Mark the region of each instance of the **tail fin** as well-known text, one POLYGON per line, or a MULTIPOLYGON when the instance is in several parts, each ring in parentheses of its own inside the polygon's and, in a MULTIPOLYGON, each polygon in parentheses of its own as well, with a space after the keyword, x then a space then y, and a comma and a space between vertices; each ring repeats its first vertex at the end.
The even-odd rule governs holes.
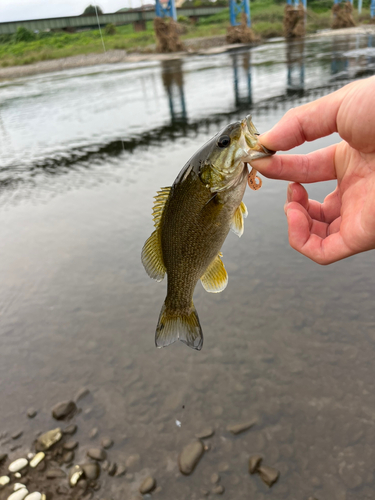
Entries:
POLYGON ((201 350, 203 343, 203 335, 198 316, 194 305, 192 302, 192 309, 189 315, 179 315, 174 312, 169 311, 164 303, 162 308, 160 314, 155 336, 155 343, 158 348, 164 347, 175 342, 177 340, 179 340, 195 350, 201 350))

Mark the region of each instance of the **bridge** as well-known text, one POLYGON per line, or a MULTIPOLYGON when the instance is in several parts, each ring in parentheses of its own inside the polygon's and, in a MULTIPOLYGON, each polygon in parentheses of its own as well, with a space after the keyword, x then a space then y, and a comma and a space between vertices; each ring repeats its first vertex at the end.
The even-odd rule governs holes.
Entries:
MULTIPOLYGON (((10 22, 0 23, 0 35, 16 33, 18 27, 23 27, 33 32, 37 31, 54 30, 58 30, 73 31, 98 28, 98 24, 96 16, 84 16, 63 17, 10 22)), ((155 10, 146 10, 136 9, 129 11, 110 14, 102 14, 98 16, 99 23, 102 27, 108 24, 120 25, 131 24, 142 26, 148 21, 152 21, 156 15, 155 10)), ((223 11, 226 7, 214 7, 181 8, 177 10, 177 15, 195 19, 205 16, 210 16, 223 11)))

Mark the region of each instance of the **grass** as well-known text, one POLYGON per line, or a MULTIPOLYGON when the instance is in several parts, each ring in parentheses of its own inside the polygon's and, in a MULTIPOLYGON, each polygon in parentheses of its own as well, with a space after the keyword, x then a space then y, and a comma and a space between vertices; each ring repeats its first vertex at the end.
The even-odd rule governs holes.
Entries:
MULTIPOLYGON (((77 33, 67 33, 63 32, 34 34, 30 33, 0 38, 0 67, 30 64, 35 62, 93 53, 99 53, 103 51, 99 30, 94 30, 77 33), (29 40, 21 41, 25 38, 29 40)), ((255 32, 263 38, 266 38, 283 35, 283 27, 284 3, 279 0, 252 0, 251 7, 252 26, 255 32)), ((111 35, 103 33, 106 50, 119 49, 142 52, 151 50, 150 46, 156 43, 152 22, 148 22, 145 31, 135 32, 132 25, 121 26, 116 28, 116 33, 111 35)), ((183 39, 224 35, 229 25, 229 8, 212 16, 200 19, 197 23, 193 24, 187 20, 183 22, 184 30, 183 39)), ((311 0, 307 15, 307 33, 330 27, 332 0, 311 0)), ((369 8, 364 8, 359 19, 356 9, 353 13, 356 22, 366 23, 370 21, 370 15, 369 8)))

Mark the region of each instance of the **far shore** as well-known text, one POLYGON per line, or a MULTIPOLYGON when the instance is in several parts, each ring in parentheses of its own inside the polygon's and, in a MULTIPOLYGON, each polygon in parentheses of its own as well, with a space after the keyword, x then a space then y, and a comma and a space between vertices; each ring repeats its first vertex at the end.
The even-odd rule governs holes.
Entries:
MULTIPOLYGON (((104 53, 95 53, 64 58, 37 62, 32 64, 20 66, 13 66, 0 68, 0 81, 24 77, 43 73, 56 72, 76 68, 124 62, 133 63, 148 61, 160 61, 181 58, 194 54, 206 55, 225 52, 232 49, 248 46, 243 44, 226 44, 225 35, 219 36, 191 39, 183 41, 187 50, 182 52, 163 54, 156 53, 151 51, 142 53, 130 53, 124 50, 110 50, 104 53)), ((311 38, 325 36, 355 34, 375 34, 375 25, 363 25, 357 27, 334 30, 324 30, 314 34, 306 35, 306 38, 311 38)))

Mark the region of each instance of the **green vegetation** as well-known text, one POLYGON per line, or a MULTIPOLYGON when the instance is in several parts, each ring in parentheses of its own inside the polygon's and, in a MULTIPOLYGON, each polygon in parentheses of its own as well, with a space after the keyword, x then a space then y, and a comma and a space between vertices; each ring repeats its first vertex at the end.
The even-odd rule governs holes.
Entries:
MULTIPOLYGON (((95 30, 76 33, 56 32, 43 32, 35 34, 20 26, 14 35, 6 35, 0 36, 0 66, 24 65, 40 61, 92 53, 101 53, 103 50, 99 30, 95 30)), ((145 31, 135 32, 132 25, 116 26, 110 24, 102 31, 106 50, 117 49, 145 52, 152 50, 155 39, 152 22, 148 22, 145 31)), ((264 38, 283 35, 283 19, 285 0, 251 0, 252 27, 257 34, 264 38)), ((187 18, 179 18, 183 29, 182 40, 191 38, 224 35, 229 25, 229 8, 217 14, 199 19, 195 24, 187 18)), ((319 29, 329 28, 330 23, 333 0, 310 0, 307 15, 307 32, 312 33, 319 29)), ((370 22, 369 4, 371 0, 364 0, 364 8, 359 20, 357 10, 352 11, 356 22, 370 22)), ((209 0, 191 0, 193 3, 199 1, 205 2, 209 0)))
POLYGON ((88 7, 86 7, 82 15, 91 15, 96 16, 96 12, 99 15, 103 14, 102 10, 99 6, 95 6, 90 4, 88 7))

